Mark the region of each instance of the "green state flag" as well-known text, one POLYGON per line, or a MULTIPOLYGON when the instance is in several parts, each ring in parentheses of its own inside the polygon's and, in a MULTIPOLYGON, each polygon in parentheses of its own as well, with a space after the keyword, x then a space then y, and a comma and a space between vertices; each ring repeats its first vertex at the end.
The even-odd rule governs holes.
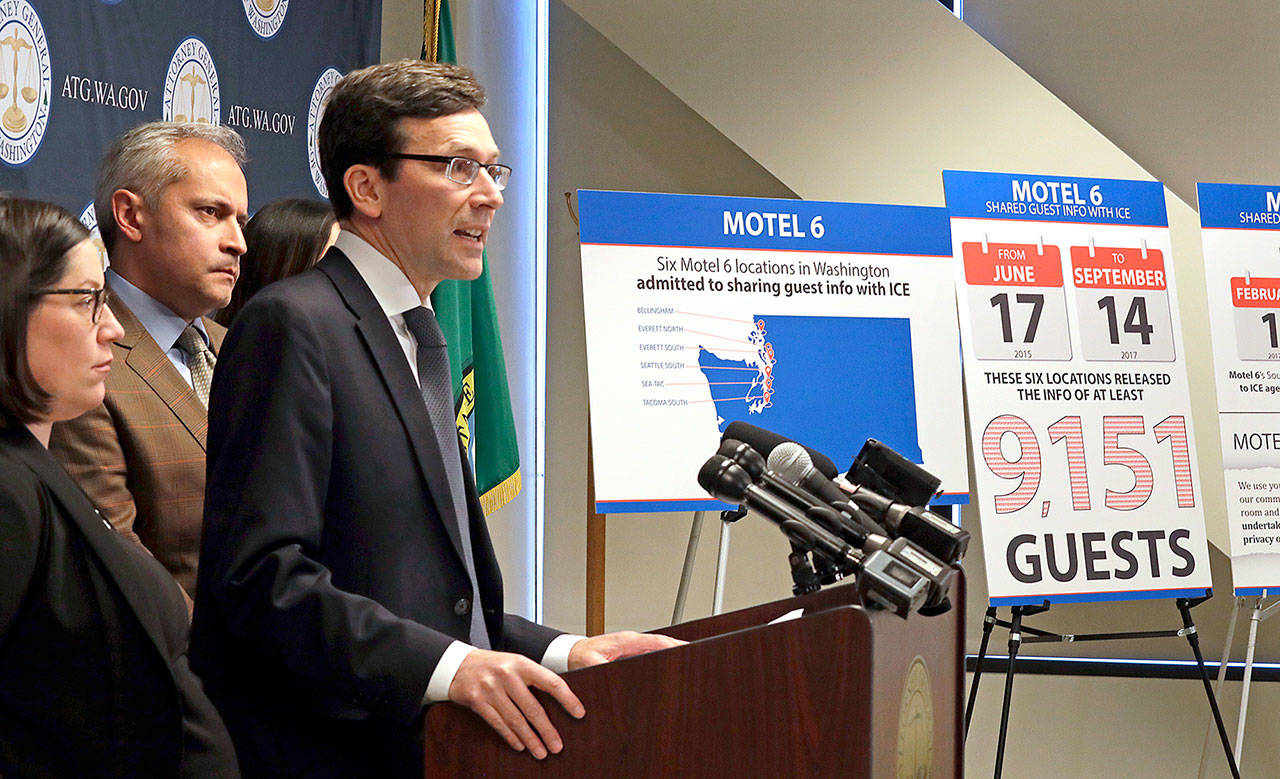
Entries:
MULTIPOLYGON (((448 280, 440 283, 432 294, 432 305, 448 344, 458 432, 471 457, 481 504, 487 514, 510 502, 519 492, 521 486, 518 446, 508 387, 497 315, 486 251, 481 275, 473 281, 448 280)), ((456 56, 448 0, 425 0, 423 59, 455 64, 456 56)))

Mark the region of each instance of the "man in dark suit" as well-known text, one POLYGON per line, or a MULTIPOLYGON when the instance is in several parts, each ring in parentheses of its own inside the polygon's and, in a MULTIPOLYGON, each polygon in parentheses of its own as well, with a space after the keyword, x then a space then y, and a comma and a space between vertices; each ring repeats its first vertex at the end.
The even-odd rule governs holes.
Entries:
POLYGON ((333 88, 319 132, 321 162, 342 233, 317 267, 259 292, 239 314, 224 346, 211 396, 206 524, 193 632, 193 661, 228 723, 246 773, 253 775, 421 775, 421 713, 426 703, 450 699, 472 708, 513 746, 541 758, 563 745, 529 687, 546 690, 575 717, 584 709, 556 671, 674 645, 673 639, 626 632, 587 638, 566 635, 503 612, 501 578, 467 462, 455 430, 445 345, 428 306, 430 293, 441 279, 473 279, 481 273, 483 246, 509 174, 479 109, 484 93, 465 68, 406 60, 354 71, 333 88))
POLYGON ((152 122, 132 128, 117 139, 105 155, 97 185, 95 208, 111 264, 105 276, 124 335, 113 347, 116 367, 108 377, 105 402, 77 419, 54 426, 50 449, 119 532, 148 549, 173 575, 189 599, 195 591, 203 508, 209 376, 225 330, 206 315, 228 303, 245 247, 241 226, 248 216, 243 142, 232 129, 197 123, 152 122))

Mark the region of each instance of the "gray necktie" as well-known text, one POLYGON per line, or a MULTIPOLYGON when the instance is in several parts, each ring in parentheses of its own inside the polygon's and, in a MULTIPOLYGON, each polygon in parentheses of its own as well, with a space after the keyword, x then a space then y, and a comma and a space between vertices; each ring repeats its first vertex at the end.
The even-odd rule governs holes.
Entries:
POLYGON ((210 383, 216 360, 197 328, 193 324, 187 326, 177 339, 177 346, 188 355, 187 363, 195 393, 203 405, 207 408, 209 400, 210 383))
POLYGON ((451 379, 446 341, 433 313, 425 307, 418 307, 403 313, 405 322, 417 342, 416 358, 420 388, 443 460, 459 531, 464 561, 472 588, 470 635, 469 644, 484 649, 491 648, 484 622, 474 563, 459 439, 456 426, 451 379))

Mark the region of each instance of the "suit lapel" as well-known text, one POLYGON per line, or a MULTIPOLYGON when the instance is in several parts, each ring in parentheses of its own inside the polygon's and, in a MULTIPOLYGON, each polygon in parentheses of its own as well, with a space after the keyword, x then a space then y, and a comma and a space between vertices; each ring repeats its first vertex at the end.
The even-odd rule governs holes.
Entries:
MULTIPOLYGON (((125 363, 171 410, 197 441, 201 449, 205 449, 208 425, 207 412, 193 390, 170 361, 163 348, 156 343, 136 316, 117 296, 112 299, 110 307, 126 333, 116 344, 127 351, 125 363)), ((214 344, 215 353, 220 342, 214 344)))
POLYGON ((348 307, 357 317, 357 328, 390 395, 412 445, 419 470, 426 481, 439 515, 460 559, 464 559, 458 522, 467 520, 456 516, 447 479, 441 466, 443 460, 420 389, 414 378, 402 347, 393 330, 390 321, 359 273, 339 249, 331 249, 316 267, 328 276, 348 307))
POLYGON ((160 622, 162 618, 156 607, 156 594, 145 590, 145 585, 138 579, 136 562, 129 559, 129 555, 135 553, 127 547, 131 543, 118 534, 95 509, 85 494, 36 439, 28 434, 15 441, 14 451, 48 489, 62 509, 61 513, 74 523, 93 551, 109 572, 113 582, 133 611, 142 627, 163 657, 168 658, 170 653, 160 622))

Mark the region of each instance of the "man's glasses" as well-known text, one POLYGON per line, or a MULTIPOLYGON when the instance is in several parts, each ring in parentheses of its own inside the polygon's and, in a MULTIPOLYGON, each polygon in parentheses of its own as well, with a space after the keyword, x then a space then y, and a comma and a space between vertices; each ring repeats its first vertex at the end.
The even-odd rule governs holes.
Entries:
POLYGON ((89 313, 91 323, 95 324, 99 323, 102 312, 109 302, 110 294, 107 288, 69 288, 40 290, 36 292, 34 296, 59 295, 79 295, 84 296, 83 300, 78 302, 78 306, 89 313))
POLYGON ((392 158, 413 160, 446 164, 445 174, 448 179, 458 184, 469 185, 474 182, 481 169, 486 170, 498 190, 503 190, 507 186, 512 170, 509 166, 495 163, 485 164, 468 157, 405 153, 393 153, 386 156, 392 158))

